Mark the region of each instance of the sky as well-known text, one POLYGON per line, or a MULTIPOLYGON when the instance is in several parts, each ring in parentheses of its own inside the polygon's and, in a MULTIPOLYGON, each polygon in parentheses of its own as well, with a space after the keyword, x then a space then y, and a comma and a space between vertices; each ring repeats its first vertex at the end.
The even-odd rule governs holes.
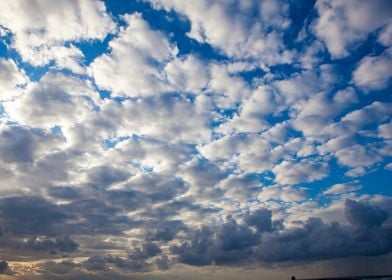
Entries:
POLYGON ((0 4, 0 261, 0 279, 275 279, 356 275, 392 274, 392 81, 392 2, 388 0, 259 1, 255 0, 2 0, 0 4))

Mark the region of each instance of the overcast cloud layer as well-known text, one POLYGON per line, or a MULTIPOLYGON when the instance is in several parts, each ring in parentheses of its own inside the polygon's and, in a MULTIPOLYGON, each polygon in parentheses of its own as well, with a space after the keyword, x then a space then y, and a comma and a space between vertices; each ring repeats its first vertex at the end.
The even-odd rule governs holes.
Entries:
POLYGON ((0 278, 11 279, 159 279, 286 279, 293 274, 311 277, 339 275, 392 273, 390 266, 392 247, 392 82, 392 2, 388 0, 255 1, 251 0, 147 0, 141 1, 55 0, 2 0, 0 4, 0 260, 0 278))

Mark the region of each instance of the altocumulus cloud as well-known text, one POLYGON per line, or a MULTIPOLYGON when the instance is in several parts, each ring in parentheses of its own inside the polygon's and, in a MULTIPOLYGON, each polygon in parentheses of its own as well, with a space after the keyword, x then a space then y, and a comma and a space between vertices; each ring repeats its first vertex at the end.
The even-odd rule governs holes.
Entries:
MULTIPOLYGON (((352 274, 360 259, 379 264, 383 273, 392 273, 385 264, 392 253, 391 189, 392 121, 391 87, 392 5, 388 0, 308 1, 301 3, 290 1, 197 0, 92 1, 6 0, 0 3, 0 257, 0 272, 12 278, 125 279, 131 277, 181 277, 189 268, 219 277, 231 269, 236 269, 236 277, 250 267, 269 273, 278 280, 282 272, 300 266, 300 272, 309 276, 325 276, 335 273, 327 264, 343 260, 348 264, 339 273, 352 274), (326 264, 323 273, 315 269, 326 264)), ((370 267, 360 273, 375 273, 370 267)))

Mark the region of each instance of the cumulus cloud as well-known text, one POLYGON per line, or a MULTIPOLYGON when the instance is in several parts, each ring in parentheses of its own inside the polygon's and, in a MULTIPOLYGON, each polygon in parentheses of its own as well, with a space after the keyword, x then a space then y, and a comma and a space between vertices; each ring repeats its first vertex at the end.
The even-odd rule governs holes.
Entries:
POLYGON ((231 1, 230 3, 202 1, 189 5, 180 1, 162 0, 151 0, 155 7, 169 10, 173 10, 187 17, 191 23, 191 28, 188 36, 200 42, 206 42, 216 47, 228 55, 244 59, 250 58, 261 64, 275 64, 281 62, 290 62, 292 55, 289 51, 285 51, 282 36, 280 30, 284 30, 288 25, 289 21, 288 17, 288 5, 284 3, 280 3, 273 1, 265 1, 261 2, 253 1, 244 2, 240 1, 231 1), (268 28, 274 27, 274 31, 268 33, 268 28), (259 60, 260 56, 264 59, 259 60))
POLYGON ((336 1, 324 0, 316 2, 316 8, 319 15, 319 18, 314 27, 316 35, 325 43, 332 56, 337 58, 347 56, 352 45, 360 41, 365 39, 368 35, 390 21, 390 14, 392 7, 389 1, 382 0, 370 1, 336 1))
POLYGON ((80 122, 87 118, 90 112, 94 110, 95 102, 97 99, 97 94, 93 89, 91 84, 87 81, 74 77, 58 73, 49 73, 36 82, 30 83, 26 88, 25 92, 11 102, 5 103, 5 111, 12 119, 20 123, 34 127, 49 128, 56 126, 72 126, 75 122, 80 122))
POLYGON ((322 162, 303 161, 296 163, 298 162, 283 161, 272 169, 275 175, 277 182, 281 184, 297 184, 303 182, 310 182, 321 179, 327 176, 329 171, 328 165, 322 162))
POLYGON ((390 70, 388 70, 392 68, 392 49, 387 49, 384 53, 379 56, 368 56, 362 59, 353 74, 353 79, 356 84, 360 87, 366 90, 375 89, 382 89, 387 86, 389 82, 391 77, 390 70))
POLYGON ((3 217, 3 223, 14 235, 22 234, 41 235, 52 234, 61 230, 57 227, 65 221, 68 216, 60 207, 47 201, 40 197, 22 196, 15 196, 11 197, 5 197, 0 200, 0 207, 3 217))
POLYGON ((354 184, 336 184, 332 186, 322 193, 325 195, 339 195, 343 194, 360 190, 362 187, 358 185, 354 184))
POLYGON ((57 252, 68 253, 73 252, 77 250, 79 246, 75 241, 68 237, 61 238, 53 238, 55 239, 44 237, 45 238, 39 237, 35 237, 26 241, 23 245, 23 247, 30 250, 39 251, 46 251, 51 253, 54 254, 57 252))
POLYGON ((31 163, 38 158, 50 152, 51 148, 55 148, 59 145, 61 145, 61 139, 58 135, 44 131, 34 130, 27 127, 12 125, 0 125, 0 133, 2 140, 0 144, 0 149, 1 161, 12 164, 14 163, 18 164, 31 163))
POLYGON ((132 97, 145 96, 150 96, 158 92, 166 91, 170 89, 166 80, 165 72, 161 68, 177 55, 177 50, 175 46, 172 46, 164 35, 158 31, 152 30, 147 22, 139 14, 128 15, 123 17, 127 24, 127 26, 121 29, 117 38, 108 43, 111 50, 109 54, 104 54, 96 59, 90 66, 90 71, 99 87, 112 91, 113 96, 128 96, 132 97))
POLYGON ((167 141, 170 139, 173 143, 183 142, 188 143, 202 143, 210 139, 211 132, 208 125, 209 117, 209 113, 204 111, 204 108, 198 106, 198 102, 203 102, 202 97, 198 98, 193 102, 186 97, 175 95, 165 95, 158 97, 152 97, 136 100, 127 100, 120 104, 112 101, 105 104, 101 109, 101 122, 96 125, 103 125, 104 133, 107 129, 106 125, 108 122, 109 129, 113 129, 119 136, 134 134, 147 137, 152 137, 153 139, 167 141), (182 121, 186 119, 192 119, 192 122, 182 121))
POLYGON ((28 79, 23 70, 19 69, 15 62, 11 59, 0 59, 0 96, 0 100, 7 100, 19 95, 22 91, 20 87, 28 82, 28 79))
POLYGON ((158 270, 178 271, 187 266, 280 266, 324 260, 357 256, 366 259, 392 253, 390 192, 387 188, 391 167, 388 157, 392 156, 390 86, 390 4, 386 1, 322 1, 303 3, 273 1, 205 0, 195 1, 161 0, 137 1, 131 5, 112 5, 111 1, 78 1, 19 0, 1 3, 0 29, 0 236, 1 258, 9 260, 11 269, 23 267, 22 261, 35 261, 24 268, 28 276, 55 278, 108 278, 152 277, 158 270))
POLYGON ((70 69, 74 69, 81 70, 77 60, 82 58, 82 54, 76 47, 63 47, 64 42, 75 42, 83 40, 92 40, 96 39, 103 40, 108 33, 115 27, 106 10, 104 3, 97 1, 91 1, 87 2, 75 0, 71 1, 59 1, 55 4, 50 1, 32 1, 19 0, 11 2, 1 2, 0 7, 4 12, 0 18, 0 24, 9 30, 14 35, 12 47, 16 49, 23 59, 34 65, 43 65, 48 63, 52 60, 56 60, 61 67, 71 66, 70 69))
POLYGON ((350 167, 363 166, 369 166, 374 164, 382 159, 379 155, 370 149, 361 145, 357 145, 350 147, 340 150, 335 154, 337 158, 340 163, 350 167))
POLYGON ((347 220, 352 224, 358 226, 362 226, 370 228, 375 227, 379 227, 386 221, 389 216, 388 212, 378 207, 374 207, 358 202, 346 198, 345 203, 345 212, 347 220))

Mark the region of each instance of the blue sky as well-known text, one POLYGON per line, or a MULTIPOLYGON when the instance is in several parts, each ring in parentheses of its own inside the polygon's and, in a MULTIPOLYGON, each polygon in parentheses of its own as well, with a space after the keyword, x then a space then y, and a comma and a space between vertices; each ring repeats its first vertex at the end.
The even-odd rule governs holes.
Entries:
POLYGON ((294 274, 300 277, 322 277, 339 275, 392 273, 385 263, 391 262, 392 240, 391 200, 392 150, 392 17, 392 3, 386 0, 310 1, 196 0, 93 1, 70 0, 9 1, 0 2, 0 211, 0 260, 0 274, 10 279, 51 279, 55 277, 95 279, 182 279, 191 272, 193 278, 226 279, 285 279, 294 274))

